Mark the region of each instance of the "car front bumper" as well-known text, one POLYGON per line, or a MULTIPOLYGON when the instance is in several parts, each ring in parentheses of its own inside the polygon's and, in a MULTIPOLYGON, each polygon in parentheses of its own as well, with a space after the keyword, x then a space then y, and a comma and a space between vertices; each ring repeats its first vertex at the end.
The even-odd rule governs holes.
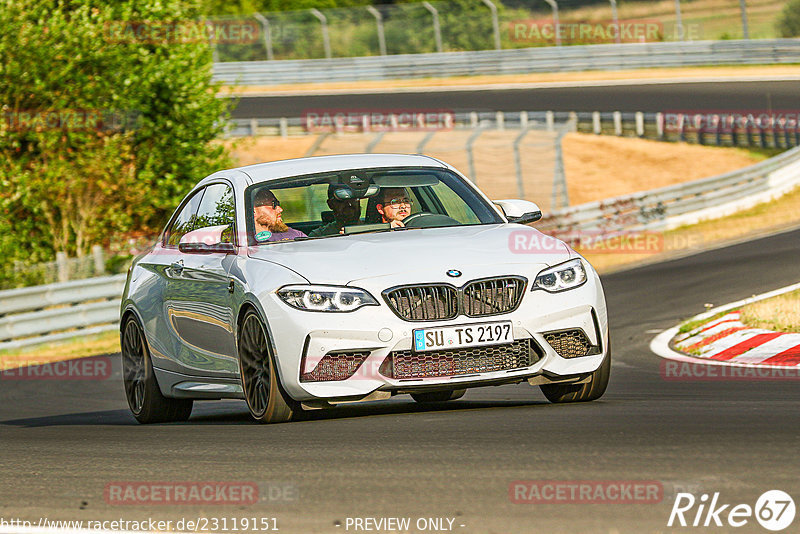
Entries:
MULTIPOLYGON (((590 267, 587 282, 580 287, 558 293, 548 293, 542 290, 531 291, 529 284, 518 308, 510 313, 488 317, 470 318, 463 315, 447 321, 410 322, 396 316, 385 302, 347 313, 327 313, 303 311, 288 307, 274 292, 260 295, 274 345, 281 381, 288 394, 296 400, 312 404, 316 401, 331 403, 385 397, 391 394, 440 389, 455 389, 516 382, 532 378, 531 383, 544 383, 577 380, 599 368, 608 351, 608 330, 605 300, 599 278, 590 267), (479 324, 497 321, 512 321, 514 341, 532 339, 538 353, 531 365, 483 372, 478 368, 473 372, 458 375, 415 378, 396 378, 387 376, 385 362, 393 351, 412 351, 413 330, 456 325, 479 324), (320 381, 301 380, 301 375, 311 372, 323 356, 332 353, 368 354, 352 375, 345 379, 320 381), (598 353, 579 357, 562 357, 546 338, 550 332, 581 330, 598 353)), ((380 281, 357 284, 375 295, 380 295, 380 281)))

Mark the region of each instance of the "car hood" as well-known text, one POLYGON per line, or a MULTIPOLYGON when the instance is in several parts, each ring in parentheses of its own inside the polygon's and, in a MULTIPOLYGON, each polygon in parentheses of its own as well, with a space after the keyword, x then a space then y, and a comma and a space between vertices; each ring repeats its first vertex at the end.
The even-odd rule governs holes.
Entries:
POLYGON ((434 281, 439 278, 452 281, 445 276, 448 270, 459 270, 465 275, 464 280, 482 276, 520 272, 508 267, 499 272, 500 265, 549 266, 571 258, 571 249, 561 241, 545 235, 533 228, 516 224, 494 224, 443 228, 413 229, 290 242, 249 248, 249 257, 283 265, 304 277, 311 283, 344 284, 361 280, 402 274, 405 280, 434 281))

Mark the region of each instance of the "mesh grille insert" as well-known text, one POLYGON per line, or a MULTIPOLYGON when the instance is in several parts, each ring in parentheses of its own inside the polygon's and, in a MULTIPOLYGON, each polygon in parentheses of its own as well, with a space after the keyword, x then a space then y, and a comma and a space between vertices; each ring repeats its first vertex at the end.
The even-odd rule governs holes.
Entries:
POLYGON ((543 334, 545 339, 561 357, 566 359, 579 357, 596 354, 600 353, 599 347, 592 345, 583 330, 579 329, 575 329, 543 334))
POLYGON ((328 353, 322 358, 311 372, 301 374, 300 379, 301 382, 323 381, 336 381, 348 379, 354 374, 371 352, 367 351, 365 352, 334 352, 328 353))
POLYGON ((528 338, 515 341, 509 344, 453 349, 416 353, 410 350, 392 351, 380 366, 380 373, 390 378, 399 379, 411 379, 435 377, 455 376, 506 370, 528 367, 540 360, 543 355, 541 350, 532 338, 528 338))

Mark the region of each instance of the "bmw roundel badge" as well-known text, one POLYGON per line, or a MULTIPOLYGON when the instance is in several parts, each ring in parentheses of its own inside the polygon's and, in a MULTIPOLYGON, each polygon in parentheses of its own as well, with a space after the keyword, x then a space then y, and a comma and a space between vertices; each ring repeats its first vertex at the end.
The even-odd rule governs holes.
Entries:
POLYGON ((462 274, 462 272, 458 270, 454 269, 451 269, 446 272, 447 275, 451 277, 460 277, 462 274))

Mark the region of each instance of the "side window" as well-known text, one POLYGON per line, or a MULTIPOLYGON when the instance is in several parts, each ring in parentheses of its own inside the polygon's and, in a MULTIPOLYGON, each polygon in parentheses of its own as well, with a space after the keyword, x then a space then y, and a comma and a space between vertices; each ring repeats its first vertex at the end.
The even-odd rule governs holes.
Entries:
POLYGON ((234 206, 233 191, 231 187, 225 184, 215 184, 207 187, 199 206, 197 213, 194 229, 198 229, 211 226, 228 225, 228 228, 222 233, 222 242, 232 243, 234 225, 234 206))
POLYGON ((194 194, 184 206, 178 215, 173 221, 166 233, 165 245, 177 246, 182 236, 192 230, 195 223, 197 210, 203 196, 205 189, 201 189, 194 194))

